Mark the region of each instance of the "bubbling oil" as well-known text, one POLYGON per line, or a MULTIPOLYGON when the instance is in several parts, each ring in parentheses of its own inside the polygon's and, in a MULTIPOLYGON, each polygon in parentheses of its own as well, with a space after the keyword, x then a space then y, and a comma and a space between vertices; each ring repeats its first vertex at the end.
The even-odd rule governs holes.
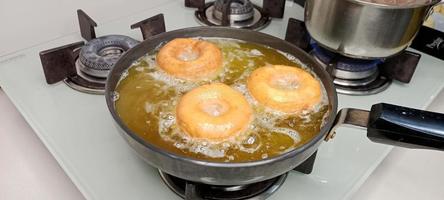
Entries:
POLYGON ((325 117, 329 111, 328 101, 323 88, 324 97, 321 103, 314 108, 297 115, 290 115, 277 112, 262 106, 249 94, 246 85, 247 77, 257 68, 269 65, 285 65, 308 69, 294 57, 262 45, 232 39, 210 38, 198 38, 216 44, 222 51, 224 60, 222 72, 214 79, 191 82, 175 78, 162 71, 156 64, 156 55, 160 47, 135 62, 122 77, 116 89, 116 97, 115 101, 117 113, 129 129, 148 142, 173 153, 203 160, 221 162, 243 162, 254 161, 276 156, 294 149, 308 142, 319 133, 325 117), (181 97, 187 92, 201 85, 216 82, 224 83, 241 92, 252 106, 255 112, 255 116, 247 131, 234 138, 219 142, 210 141, 203 139, 191 138, 177 126, 176 121, 175 109, 181 97))

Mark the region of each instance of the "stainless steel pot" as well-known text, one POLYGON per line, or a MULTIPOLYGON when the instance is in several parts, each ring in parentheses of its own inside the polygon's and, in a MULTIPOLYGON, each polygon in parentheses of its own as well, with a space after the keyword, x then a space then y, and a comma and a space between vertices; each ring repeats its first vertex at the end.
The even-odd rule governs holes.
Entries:
POLYGON ((305 22, 309 33, 321 46, 349 57, 365 59, 384 58, 392 56, 400 52, 409 46, 426 18, 430 13, 433 6, 442 1, 440 0, 432 0, 428 3, 423 5, 395 6, 380 5, 358 0, 307 0, 305 6, 305 22))
POLYGON ((356 109, 344 109, 337 116, 337 94, 332 80, 327 72, 310 56, 302 50, 291 44, 278 38, 258 32, 248 30, 217 27, 198 27, 184 29, 163 33, 148 39, 123 54, 110 73, 107 79, 105 96, 108 108, 121 134, 131 147, 148 163, 164 172, 186 180, 213 185, 242 185, 254 183, 270 179, 283 174, 293 169, 312 155, 325 138, 332 138, 337 127, 342 124, 346 124, 368 128, 368 137, 378 142, 404 146, 440 149, 444 149, 444 114, 437 114, 414 110, 391 105, 381 104, 375 105, 370 112, 356 109), (324 87, 329 101, 330 111, 321 130, 311 141, 300 147, 278 156, 257 161, 241 163, 224 163, 199 160, 169 152, 154 145, 140 137, 125 125, 116 110, 114 92, 123 73, 139 58, 153 51, 159 45, 178 37, 212 37, 237 39, 264 45, 295 56, 318 76, 324 87))

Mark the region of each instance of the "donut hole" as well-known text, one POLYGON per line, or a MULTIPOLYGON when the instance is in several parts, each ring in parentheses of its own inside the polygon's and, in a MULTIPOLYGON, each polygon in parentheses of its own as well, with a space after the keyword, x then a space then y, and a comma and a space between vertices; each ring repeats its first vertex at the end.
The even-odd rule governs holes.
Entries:
POLYGON ((182 48, 176 52, 176 58, 182 61, 189 62, 189 61, 193 61, 199 58, 200 54, 200 52, 191 46, 184 46, 186 47, 182 48))
POLYGON ((212 117, 218 117, 223 115, 228 112, 230 108, 229 104, 225 101, 220 99, 212 99, 210 100, 204 101, 199 104, 199 107, 201 111, 212 117))
POLYGON ((298 88, 300 84, 298 77, 290 74, 274 74, 276 75, 271 76, 269 83, 270 86, 277 89, 284 90, 294 90, 298 88))

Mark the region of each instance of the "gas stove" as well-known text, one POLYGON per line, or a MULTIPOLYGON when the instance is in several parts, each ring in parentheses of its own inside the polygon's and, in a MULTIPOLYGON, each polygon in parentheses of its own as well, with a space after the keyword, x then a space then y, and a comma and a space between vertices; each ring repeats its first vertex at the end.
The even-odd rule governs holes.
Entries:
MULTIPOLYGON (((276 190, 268 199, 327 199, 336 200, 349 198, 386 155, 390 151, 391 147, 371 143, 366 138, 364 132, 345 128, 340 129, 335 140, 321 145, 314 161, 305 163, 302 169, 291 171, 284 176, 263 183, 257 186, 253 185, 223 188, 214 188, 210 186, 194 186, 183 180, 178 180, 166 174, 159 175, 158 170, 153 168, 140 159, 123 140, 114 126, 102 96, 82 93, 72 89, 63 82, 64 78, 50 85, 47 84, 39 53, 49 49, 70 44, 79 44, 72 46, 69 60, 71 68, 81 47, 95 38, 84 38, 79 34, 71 34, 31 48, 0 58, 0 84, 5 93, 9 96, 39 137, 87 199, 144 199, 148 198, 163 199, 182 199, 172 191, 186 196, 184 184, 205 191, 210 187, 218 191, 238 191, 251 187, 258 187, 255 193, 266 195, 276 190)), ((355 96, 339 95, 339 108, 349 106, 366 109, 371 105, 382 101, 390 103, 419 108, 426 107, 443 87, 442 74, 444 74, 443 61, 421 53, 421 57, 409 85, 394 81, 384 91, 370 96, 355 96)), ((139 41, 150 36, 154 31, 144 26, 146 19, 158 13, 162 13, 166 23, 164 29, 169 30, 201 25, 194 19, 196 10, 184 7, 183 1, 169 0, 160 6, 148 8, 141 12, 94 28, 98 36, 115 35, 123 35, 139 41), (134 28, 140 27, 145 31, 131 30, 130 23, 134 28)), ((290 18, 303 19, 303 8, 287 0, 285 7, 285 13, 282 19, 274 19, 262 31, 280 38, 284 38, 295 44, 306 44, 311 48, 309 39, 289 35, 285 37, 287 23, 290 18)), ((123 51, 117 47, 104 55, 117 55, 123 51)), ((83 73, 77 65, 76 73, 83 73)), ((250 1, 260 6, 260 1, 250 1)))
MULTIPOLYGON (((53 84, 62 80, 69 87, 80 92, 91 94, 103 94, 107 77, 111 69, 123 53, 140 43, 140 42, 130 37, 122 35, 108 35, 97 37, 95 33, 96 22, 82 10, 77 11, 79 21, 81 36, 86 40, 86 44, 82 41, 69 44, 43 51, 39 53, 47 84, 53 84)), ((246 200, 259 198, 263 199, 268 197, 278 190, 278 189, 285 181, 287 174, 268 180, 248 185, 225 186, 207 185, 180 179, 166 173, 159 171, 160 176, 165 183, 173 192, 186 199, 238 199, 246 200)), ((162 14, 159 14, 132 25, 131 28, 141 28, 143 39, 165 32, 165 22, 162 14)), ((313 155, 294 170, 306 174, 310 174, 313 169, 316 157, 316 152, 313 155)))

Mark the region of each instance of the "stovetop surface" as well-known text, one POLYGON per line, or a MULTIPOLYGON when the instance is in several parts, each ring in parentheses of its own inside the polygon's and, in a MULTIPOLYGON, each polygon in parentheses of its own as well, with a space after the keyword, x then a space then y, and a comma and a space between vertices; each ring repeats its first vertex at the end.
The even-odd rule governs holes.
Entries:
MULTIPOLYGON (((156 170, 137 157, 119 134, 109 113, 103 96, 83 94, 68 88, 65 84, 47 85, 43 73, 38 52, 65 44, 82 40, 79 34, 74 34, 0 58, 0 85, 68 175, 85 196, 90 199, 179 199, 161 180, 156 170)), ((334 140, 321 145, 312 175, 306 175, 296 172, 291 172, 281 189, 269 199, 321 199, 336 200, 349 198, 393 147, 371 143, 365 136, 365 131, 355 129, 341 128, 334 140)), ((444 62, 424 54, 410 84, 406 85, 395 83, 382 93, 370 96, 349 96, 339 95, 339 107, 350 107, 369 109, 372 104, 383 102, 424 109, 436 96, 443 87, 444 62)), ((194 19, 194 9, 184 8, 182 0, 170 0, 162 5, 98 27, 97 35, 114 34, 124 34, 140 40, 141 36, 138 30, 129 30, 130 24, 160 13, 164 13, 167 30, 171 30, 199 25, 194 19)), ((303 19, 303 9, 291 1, 287 1, 286 10, 284 19, 274 19, 270 25, 262 31, 284 39, 288 17, 303 19)))

